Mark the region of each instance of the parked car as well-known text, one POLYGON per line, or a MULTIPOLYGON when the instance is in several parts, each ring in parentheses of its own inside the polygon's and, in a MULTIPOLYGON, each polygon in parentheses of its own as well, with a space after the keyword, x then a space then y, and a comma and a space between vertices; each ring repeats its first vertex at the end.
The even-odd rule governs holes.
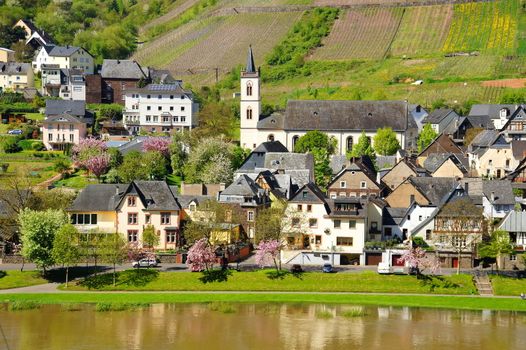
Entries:
POLYGON ((146 267, 156 267, 157 265, 158 264, 156 259, 141 259, 141 260, 132 262, 132 266, 135 268, 146 267))
POLYGON ((24 132, 23 131, 19 129, 16 129, 8 131, 8 134, 15 135, 20 135, 24 132))
POLYGON ((295 273, 302 273, 303 271, 302 266, 298 264, 294 264, 294 266, 293 264, 290 271, 294 274, 295 273))
POLYGON ((323 273, 331 273, 335 272, 335 271, 332 265, 328 263, 327 263, 323 265, 322 270, 323 273))

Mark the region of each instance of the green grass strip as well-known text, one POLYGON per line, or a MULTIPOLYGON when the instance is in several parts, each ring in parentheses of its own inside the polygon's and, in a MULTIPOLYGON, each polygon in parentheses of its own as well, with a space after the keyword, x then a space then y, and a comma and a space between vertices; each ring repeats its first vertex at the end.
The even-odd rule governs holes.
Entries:
POLYGON ((256 303, 313 303, 367 305, 451 309, 474 310, 497 310, 526 312, 526 302, 518 298, 497 298, 475 297, 445 296, 418 296, 351 294, 316 294, 302 293, 295 294, 236 293, 106 293, 98 292, 96 293, 51 293, 29 294, 4 294, 0 298, 3 302, 20 302, 35 301, 41 304, 89 303, 207 303, 211 302, 256 303))

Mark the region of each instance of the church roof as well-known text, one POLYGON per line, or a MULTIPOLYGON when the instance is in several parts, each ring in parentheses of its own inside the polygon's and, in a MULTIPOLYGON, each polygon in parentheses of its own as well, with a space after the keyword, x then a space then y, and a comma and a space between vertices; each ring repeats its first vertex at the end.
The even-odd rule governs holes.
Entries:
POLYGON ((254 73, 256 72, 253 54, 252 48, 250 45, 249 48, 247 58, 247 63, 245 71, 247 73, 254 73))

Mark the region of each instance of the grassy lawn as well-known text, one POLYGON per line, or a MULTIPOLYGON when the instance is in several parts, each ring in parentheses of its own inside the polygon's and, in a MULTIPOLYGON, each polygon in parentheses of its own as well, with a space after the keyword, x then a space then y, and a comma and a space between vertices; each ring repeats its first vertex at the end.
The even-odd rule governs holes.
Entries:
POLYGON ((64 187, 76 189, 84 189, 87 185, 92 183, 95 184, 97 183, 96 179, 91 179, 87 178, 86 173, 83 169, 72 174, 67 178, 58 181, 53 184, 57 187, 64 187))
POLYGON ((29 119, 33 120, 38 121, 44 120, 44 114, 38 113, 33 113, 28 112, 24 113, 27 119, 29 119))
POLYGON ((48 281, 40 276, 39 272, 33 271, 0 271, 0 289, 6 289, 24 287, 28 286, 48 283, 48 281))
POLYGON ((491 276, 492 285, 495 295, 503 295, 518 296, 522 293, 526 293, 526 279, 519 279, 501 276, 491 276))
POLYGON ((414 296, 351 294, 276 294, 254 293, 216 293, 212 294, 202 293, 55 293, 35 294, 22 293, 18 294, 2 294, 0 298, 5 302, 24 302, 31 301, 44 304, 95 303, 204 303, 213 302, 270 303, 309 303, 371 305, 384 306, 398 306, 474 310, 487 310, 526 311, 526 302, 519 299, 451 296, 447 297, 435 296, 414 296))
POLYGON ((476 294, 476 290, 473 284, 471 276, 467 275, 437 277, 427 280, 420 280, 413 276, 394 275, 384 276, 373 272, 325 274, 314 272, 304 273, 297 277, 288 273, 282 278, 273 279, 269 278, 268 271, 244 272, 233 272, 226 282, 216 282, 204 283, 200 281, 201 273, 181 272, 159 272, 155 270, 141 269, 143 270, 127 270, 118 274, 117 286, 113 287, 111 273, 89 278, 84 282, 70 286, 68 290, 86 290, 90 289, 103 290, 143 291, 289 291, 312 292, 359 292, 456 294, 476 294))

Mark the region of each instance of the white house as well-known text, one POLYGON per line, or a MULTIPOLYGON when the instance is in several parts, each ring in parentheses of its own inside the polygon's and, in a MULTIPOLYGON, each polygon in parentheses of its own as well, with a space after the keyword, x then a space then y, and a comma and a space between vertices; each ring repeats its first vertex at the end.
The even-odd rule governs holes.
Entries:
POLYGON ((266 117, 261 117, 260 73, 255 67, 252 49, 249 48, 246 68, 241 73, 240 115, 241 143, 242 148, 254 149, 263 142, 270 141, 279 141, 292 152, 295 144, 298 139, 309 131, 316 130, 324 132, 337 140, 337 154, 345 154, 358 139, 363 130, 372 140, 379 127, 391 127, 403 149, 415 148, 418 132, 418 127, 411 113, 409 103, 401 101, 333 101, 311 100, 305 101, 289 100, 284 112, 276 112, 266 117))
POLYGON ((70 46, 44 45, 36 53, 35 59, 32 63, 34 71, 39 73, 42 69, 42 65, 47 64, 49 65, 54 64, 59 66, 59 68, 68 69, 76 69, 81 71, 86 74, 94 74, 94 60, 90 53, 81 47, 70 46))
POLYGON ((429 123, 434 131, 439 134, 443 132, 449 124, 458 119, 459 115, 452 109, 446 108, 440 108, 433 111, 433 112, 423 119, 423 124, 429 123))
POLYGON ((62 69, 56 64, 49 65, 48 63, 41 66, 42 72, 41 74, 42 88, 41 92, 43 96, 48 96, 59 97, 65 100, 73 100, 86 101, 86 86, 85 77, 82 71, 74 69, 62 69))
POLYGON ((198 104, 194 102, 193 93, 189 90, 184 90, 180 82, 173 84, 150 84, 143 88, 130 89, 125 91, 125 109, 123 113, 123 121, 125 126, 132 135, 141 132, 170 132, 188 130, 194 128, 197 124, 197 120, 198 104))

